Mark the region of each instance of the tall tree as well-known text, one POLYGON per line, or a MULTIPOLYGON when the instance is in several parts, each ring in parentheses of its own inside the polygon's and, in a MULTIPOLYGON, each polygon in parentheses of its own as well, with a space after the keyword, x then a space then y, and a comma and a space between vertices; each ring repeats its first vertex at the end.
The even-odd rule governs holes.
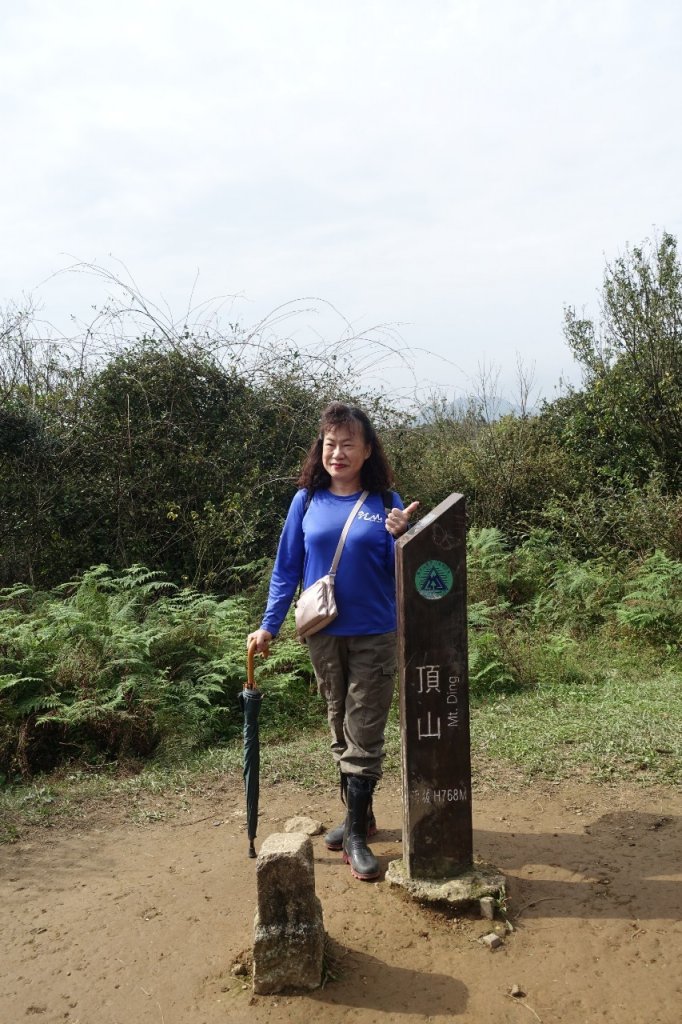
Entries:
POLYGON ((682 479, 682 273, 675 238, 667 232, 659 238, 628 249, 605 270, 599 322, 579 317, 573 307, 565 312, 565 336, 572 351, 584 369, 585 390, 571 395, 564 404, 565 428, 572 444, 600 470, 628 477, 636 483, 643 483, 655 472, 670 490, 679 490, 682 479))

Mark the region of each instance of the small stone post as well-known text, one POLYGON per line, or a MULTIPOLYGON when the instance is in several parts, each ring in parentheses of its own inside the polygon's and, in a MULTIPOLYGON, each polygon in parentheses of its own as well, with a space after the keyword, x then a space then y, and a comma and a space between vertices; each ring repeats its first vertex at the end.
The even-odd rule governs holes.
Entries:
POLYGON ((273 994, 290 988, 311 990, 320 986, 322 979, 324 936, 322 906, 315 893, 313 850, 310 838, 302 833, 279 833, 269 836, 263 843, 256 863, 257 907, 255 926, 253 968, 253 991, 258 994, 273 994))

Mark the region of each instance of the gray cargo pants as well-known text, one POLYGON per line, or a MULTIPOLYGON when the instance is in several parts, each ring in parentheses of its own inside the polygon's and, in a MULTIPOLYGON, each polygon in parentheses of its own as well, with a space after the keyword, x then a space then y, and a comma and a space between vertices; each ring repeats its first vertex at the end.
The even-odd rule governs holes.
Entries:
POLYGON ((384 733, 393 693, 396 668, 396 633, 392 632, 378 635, 344 637, 318 634, 306 638, 320 693, 326 700, 332 740, 331 747, 334 758, 343 773, 358 775, 377 780, 381 777, 384 752, 384 733))

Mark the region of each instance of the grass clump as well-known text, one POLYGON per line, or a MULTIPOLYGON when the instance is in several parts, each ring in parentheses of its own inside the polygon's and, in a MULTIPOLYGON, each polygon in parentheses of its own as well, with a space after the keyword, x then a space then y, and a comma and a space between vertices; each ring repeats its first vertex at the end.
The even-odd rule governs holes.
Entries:
POLYGON ((472 712, 472 738, 474 752, 488 759, 505 761, 516 765, 524 774, 558 778, 578 774, 596 779, 615 779, 674 784, 682 783, 682 675, 661 669, 643 680, 640 669, 631 664, 613 668, 607 681, 566 685, 548 683, 509 698, 504 695, 478 702, 472 712))

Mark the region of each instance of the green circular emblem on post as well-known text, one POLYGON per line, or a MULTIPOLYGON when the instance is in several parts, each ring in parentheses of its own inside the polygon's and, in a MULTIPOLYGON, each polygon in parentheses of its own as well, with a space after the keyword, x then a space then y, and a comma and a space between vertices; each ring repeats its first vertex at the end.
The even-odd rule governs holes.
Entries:
POLYGON ((453 573, 449 566, 440 560, 429 560, 421 565, 415 574, 415 583, 418 593, 427 600, 437 600, 443 598, 451 591, 453 584, 453 573))

